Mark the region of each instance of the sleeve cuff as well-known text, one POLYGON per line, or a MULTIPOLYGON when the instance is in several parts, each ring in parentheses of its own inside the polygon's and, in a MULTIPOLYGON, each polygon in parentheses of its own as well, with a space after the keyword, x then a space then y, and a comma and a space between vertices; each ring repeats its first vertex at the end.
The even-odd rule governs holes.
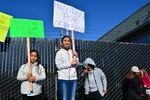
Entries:
POLYGON ((86 91, 85 94, 88 95, 89 93, 89 91, 86 91))

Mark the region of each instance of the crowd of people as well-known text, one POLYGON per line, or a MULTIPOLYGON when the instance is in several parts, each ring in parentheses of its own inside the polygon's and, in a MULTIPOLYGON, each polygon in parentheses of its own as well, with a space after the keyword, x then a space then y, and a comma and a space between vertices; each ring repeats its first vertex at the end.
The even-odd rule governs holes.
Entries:
MULTIPOLYGON (((58 78, 58 86, 60 97, 61 100, 75 100, 77 84, 77 79, 78 81, 76 68, 79 63, 79 60, 77 52, 70 49, 71 42, 71 38, 68 36, 64 36, 61 41, 62 45, 61 44, 61 49, 56 53, 55 62, 57 68, 58 78)), ((40 81, 45 80, 46 76, 44 67, 40 64, 40 57, 38 51, 34 50, 31 50, 30 55, 32 73, 28 73, 28 63, 22 65, 19 70, 18 72, 17 79, 18 80, 22 81, 21 86, 21 90, 22 100, 40 100, 40 96, 42 92, 42 85, 40 81), (29 82, 33 83, 32 91, 29 90, 28 85, 29 87, 29 82)), ((131 70, 123 81, 122 89, 123 93, 123 99, 121 100, 147 100, 149 99, 150 91, 149 92, 150 84, 150 78, 147 72, 143 69, 139 70, 140 69, 136 66, 132 66, 131 70)), ((98 67, 92 58, 86 58, 84 62, 83 63, 85 64, 84 68, 83 77, 85 77, 84 90, 85 88, 85 94, 88 100, 103 100, 103 96, 107 93, 107 80, 105 75, 103 71, 99 68, 98 67)))

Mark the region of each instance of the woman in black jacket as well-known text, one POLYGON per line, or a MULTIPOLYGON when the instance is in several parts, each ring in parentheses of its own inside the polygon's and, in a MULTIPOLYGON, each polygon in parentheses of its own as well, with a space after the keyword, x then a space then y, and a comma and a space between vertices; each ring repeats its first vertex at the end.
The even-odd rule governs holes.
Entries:
POLYGON ((145 94, 146 91, 142 88, 141 88, 140 84, 139 71, 138 67, 134 66, 130 69, 132 70, 128 73, 126 78, 124 79, 122 87, 123 97, 123 99, 121 100, 144 100, 144 98, 145 97, 141 96, 141 94, 145 94))

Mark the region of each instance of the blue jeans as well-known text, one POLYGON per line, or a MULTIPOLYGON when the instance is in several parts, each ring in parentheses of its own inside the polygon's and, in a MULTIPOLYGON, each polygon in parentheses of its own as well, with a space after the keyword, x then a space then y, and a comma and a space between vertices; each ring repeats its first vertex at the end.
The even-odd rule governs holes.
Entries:
POLYGON ((61 99, 62 100, 75 100, 76 93, 77 81, 78 80, 58 80, 58 84, 59 92, 61 99))

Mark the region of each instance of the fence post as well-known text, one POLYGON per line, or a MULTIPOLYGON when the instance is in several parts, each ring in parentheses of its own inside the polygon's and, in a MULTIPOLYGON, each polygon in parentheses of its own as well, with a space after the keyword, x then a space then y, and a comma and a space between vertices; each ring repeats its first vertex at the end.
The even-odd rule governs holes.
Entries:
POLYGON ((57 100, 57 74, 55 74, 55 100, 57 100))

